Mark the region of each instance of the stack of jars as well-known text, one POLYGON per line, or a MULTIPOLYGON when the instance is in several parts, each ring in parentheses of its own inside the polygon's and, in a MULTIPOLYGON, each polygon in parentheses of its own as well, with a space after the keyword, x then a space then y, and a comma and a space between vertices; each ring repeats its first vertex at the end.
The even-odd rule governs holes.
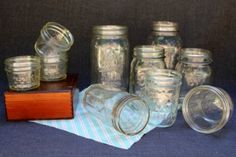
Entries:
POLYGON ((9 86, 11 90, 20 91, 25 91, 34 89, 40 87, 40 81, 59 81, 64 79, 67 77, 67 73, 68 51, 72 45, 74 41, 72 34, 63 26, 57 23, 53 22, 48 22, 42 29, 39 37, 35 44, 36 56, 18 56, 9 58, 5 60, 5 68, 9 82, 9 86))

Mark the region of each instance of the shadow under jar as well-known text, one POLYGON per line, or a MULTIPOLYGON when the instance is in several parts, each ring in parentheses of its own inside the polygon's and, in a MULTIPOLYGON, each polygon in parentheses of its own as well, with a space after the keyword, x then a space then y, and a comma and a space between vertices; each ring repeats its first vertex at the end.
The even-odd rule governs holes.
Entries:
POLYGON ((227 92, 220 88, 215 87, 207 85, 202 85, 197 87, 196 87, 189 91, 184 99, 182 111, 185 120, 191 128, 198 132, 208 134, 216 132, 223 128, 230 118, 233 112, 233 104, 231 99, 227 92))
POLYGON ((113 86, 119 88, 123 90, 127 90, 128 88, 129 65, 129 45, 127 37, 127 27, 123 26, 115 25, 103 25, 99 26, 95 26, 93 29, 93 37, 91 45, 91 77, 92 83, 100 83, 106 85, 113 86))
POLYGON ((182 41, 179 35, 178 30, 178 24, 174 22, 166 21, 157 21, 153 22, 153 29, 152 33, 149 37, 148 40, 148 44, 150 44, 163 47, 165 52, 165 60, 164 58, 165 64, 167 69, 175 69, 176 64, 178 55, 182 46, 182 41))
POLYGON ((185 96, 188 91, 194 87, 201 85, 207 84, 211 84, 212 68, 211 70, 210 64, 212 61, 211 52, 207 50, 203 49, 195 48, 184 48, 186 49, 182 49, 180 55, 178 59, 178 63, 175 69, 181 73, 183 77, 179 101, 180 105, 179 107, 181 108, 182 103, 185 96))
POLYGON ((129 92, 135 94, 139 96, 141 96, 142 92, 142 90, 144 87, 144 78, 146 73, 154 68, 160 69, 164 69, 165 68, 164 57, 164 49, 161 47, 159 47, 151 45, 144 45, 140 46, 136 46, 134 49, 134 54, 133 59, 131 63, 131 68, 129 88, 129 92))
POLYGON ((83 103, 85 109, 98 118, 104 123, 114 128, 121 133, 128 135, 135 135, 141 132, 146 126, 149 119, 149 109, 145 102, 140 98, 136 96, 120 90, 120 89, 105 85, 99 84, 94 84, 89 87, 84 91, 84 95, 82 99, 83 103))
POLYGON ((48 22, 42 29, 39 37, 35 44, 36 55, 40 57, 41 63, 41 80, 44 81, 57 81, 65 79, 67 76, 67 72, 68 52, 66 52, 70 49, 73 44, 74 40, 72 35, 68 29, 67 29, 63 26, 57 23, 53 22, 48 22))
POLYGON ((7 75, 9 86, 10 89, 16 91, 25 91, 37 88, 40 84, 40 59, 36 56, 15 56, 17 57, 12 57, 5 60, 5 70, 7 75))
POLYGON ((158 127, 169 127, 173 125, 176 119, 178 108, 178 100, 180 91, 181 79, 181 74, 178 72, 173 70, 165 69, 156 69, 147 73, 146 77, 145 78, 145 87, 143 92, 144 98, 148 104, 151 111, 151 119, 155 119, 154 125, 158 127))

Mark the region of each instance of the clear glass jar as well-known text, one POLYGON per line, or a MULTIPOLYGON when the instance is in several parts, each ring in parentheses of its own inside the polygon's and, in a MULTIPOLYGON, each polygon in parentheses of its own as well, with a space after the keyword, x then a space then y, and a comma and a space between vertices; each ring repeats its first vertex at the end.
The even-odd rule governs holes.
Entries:
POLYGON ((227 92, 220 88, 215 87, 207 85, 203 85, 196 87, 189 91, 184 99, 182 111, 185 120, 191 128, 201 133, 209 134, 212 133, 216 132, 223 128, 230 118, 233 112, 233 104, 231 99, 227 92))
POLYGON ((180 91, 181 81, 182 78, 180 73, 176 71, 168 69, 153 69, 146 74, 145 81, 145 87, 143 91, 144 98, 149 106, 151 113, 152 119, 155 118, 156 120, 155 125, 158 127, 168 127, 172 126, 176 119, 178 108, 178 100, 180 91))
POLYGON ((84 95, 82 99, 84 107, 93 115, 97 117, 107 124, 113 127, 118 131, 124 134, 129 135, 135 135, 141 132, 146 126, 149 119, 149 109, 143 100, 136 96, 120 90, 120 89, 105 85, 99 84, 94 84, 89 87, 85 90, 84 95))
POLYGON ((93 37, 91 45, 91 77, 92 83, 100 83, 106 85, 113 86, 119 88, 123 90, 127 90, 128 88, 129 65, 129 45, 127 37, 127 27, 123 26, 113 25, 104 25, 100 26, 95 26, 93 29, 93 37))
POLYGON ((57 23, 53 22, 48 22, 42 29, 39 37, 35 44, 36 56, 37 54, 40 58, 41 62, 41 80, 44 81, 57 81, 65 79, 67 76, 67 72, 68 52, 66 52, 70 49, 73 44, 74 40, 72 35, 68 29, 61 25, 57 23))
POLYGON ((211 83, 211 79, 212 71, 210 65, 209 65, 212 61, 211 52, 207 50, 203 49, 195 48, 184 48, 186 49, 182 49, 180 55, 178 59, 178 63, 175 69, 181 73, 183 77, 180 95, 180 105, 181 105, 185 96, 188 91, 194 87, 205 84, 209 84, 211 83))
POLYGON ((36 56, 15 56, 17 57, 12 57, 5 60, 5 69, 7 76, 9 84, 9 88, 12 90, 19 91, 25 91, 37 88, 40 84, 40 59, 36 56))
POLYGON ((154 22, 153 23, 153 30, 151 35, 149 36, 148 43, 149 44, 160 46, 162 46, 165 50, 165 60, 164 58, 165 64, 167 69, 175 69, 175 68, 177 61, 178 54, 182 46, 182 41, 179 35, 178 30, 178 24, 174 22, 166 21, 156 21, 154 22))
POLYGON ((131 67, 129 92, 135 94, 139 96, 141 96, 141 92, 143 87, 144 87, 144 77, 146 73, 154 68, 160 69, 164 69, 165 68, 164 57, 164 49, 161 47, 159 47, 151 45, 143 45, 141 46, 136 46, 134 49, 134 54, 133 59, 131 63, 131 67))

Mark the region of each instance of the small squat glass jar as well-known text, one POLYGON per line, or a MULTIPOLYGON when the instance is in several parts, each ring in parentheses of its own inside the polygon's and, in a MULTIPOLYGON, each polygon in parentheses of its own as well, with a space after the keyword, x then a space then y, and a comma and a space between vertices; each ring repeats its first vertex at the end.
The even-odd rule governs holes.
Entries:
POLYGON ((160 69, 164 69, 165 68, 164 57, 164 49, 161 47, 159 47, 151 45, 143 45, 141 46, 136 46, 134 49, 134 54, 133 59, 131 63, 131 67, 129 92, 135 94, 139 96, 141 96, 141 92, 143 87, 144 87, 144 77, 146 73, 154 68, 160 69))
POLYGON ((202 85, 197 87, 196 87, 189 91, 184 99, 182 110, 183 114, 185 120, 191 128, 198 132, 208 134, 216 132, 222 129, 226 124, 232 115, 233 111, 233 104, 231 99, 227 92, 220 88, 215 87, 207 85, 202 85))
POLYGON ((186 94, 192 88, 200 85, 209 84, 211 83, 211 79, 212 71, 210 65, 212 61, 211 52, 207 50, 203 49, 195 48, 184 48, 186 49, 182 49, 179 57, 178 60, 179 61, 175 69, 181 73, 183 77, 180 95, 180 105, 181 105, 186 94))
POLYGON ((36 56, 19 56, 15 57, 12 57, 5 60, 5 69, 7 76, 9 84, 9 88, 12 90, 17 91, 25 91, 37 88, 40 84, 40 59, 36 56))
POLYGON ((127 32, 128 30, 126 26, 112 25, 102 25, 100 26, 95 26, 93 29, 93 37, 91 45, 91 79, 92 83, 100 83, 106 85, 113 86, 119 88, 123 90, 127 90, 128 88, 129 65, 129 45, 127 37, 127 32))
POLYGON ((41 62, 41 80, 44 81, 57 81, 65 79, 67 77, 67 73, 68 51, 72 45, 74 41, 73 37, 69 30, 67 29, 63 26, 57 23, 53 22, 48 22, 42 29, 39 37, 35 44, 36 55, 40 56, 41 62))
POLYGON ((140 98, 134 95, 124 92, 119 89, 113 87, 100 84, 94 84, 89 87, 85 90, 84 95, 82 99, 84 107, 93 115, 97 117, 105 123, 110 126, 114 127, 118 131, 124 134, 129 135, 135 135, 141 132, 146 126, 149 119, 149 109, 145 102, 140 98))
POLYGON ((145 78, 145 87, 143 91, 144 98, 148 104, 151 111, 151 114, 152 118, 156 119, 155 125, 158 127, 169 127, 173 125, 176 119, 178 108, 178 100, 180 91, 181 81, 182 78, 180 73, 176 71, 167 69, 153 69, 152 71, 148 72, 145 78))
POLYGON ((162 46, 165 50, 165 60, 164 58, 165 64, 167 69, 175 69, 176 64, 178 55, 182 46, 182 41, 179 35, 178 30, 178 24, 174 22, 166 21, 157 21, 153 22, 153 30, 151 35, 149 36, 148 43, 149 44, 160 46, 162 46))

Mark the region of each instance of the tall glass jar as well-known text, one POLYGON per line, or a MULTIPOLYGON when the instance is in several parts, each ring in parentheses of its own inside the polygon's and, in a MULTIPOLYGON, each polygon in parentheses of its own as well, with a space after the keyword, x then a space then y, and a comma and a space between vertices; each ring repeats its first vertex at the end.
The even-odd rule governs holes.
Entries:
POLYGON ((143 45, 141 46, 136 46, 134 49, 134 54, 133 59, 131 63, 131 68, 129 88, 129 92, 141 96, 141 92, 144 86, 144 77, 146 73, 154 68, 160 69, 164 69, 165 68, 164 57, 164 49, 161 47, 159 47, 151 45, 143 45))
POLYGON ((9 88, 12 90, 19 91, 25 91, 37 88, 40 84, 40 59, 36 56, 18 56, 14 57, 8 58, 5 60, 5 71, 6 71, 9 84, 9 88))
POLYGON ((63 26, 57 23, 53 22, 48 22, 42 29, 39 37, 35 44, 36 56, 37 54, 40 58, 41 62, 41 80, 44 81, 57 81, 62 80, 66 78, 67 74, 68 51, 72 45, 74 41, 73 37, 69 30, 63 26))
POLYGON ((182 41, 179 35, 178 30, 178 24, 174 22, 166 21, 156 21, 154 22, 153 23, 153 29, 152 33, 149 37, 148 42, 148 44, 154 44, 152 45, 162 46, 165 50, 165 59, 164 59, 166 66, 167 69, 175 69, 175 68, 177 61, 177 57, 180 50, 182 46, 182 41))
POLYGON ((93 37, 91 47, 91 77, 92 83, 100 83, 106 85, 113 86, 119 88, 123 90, 128 90, 129 61, 129 45, 127 37, 127 27, 123 26, 115 25, 104 25, 100 26, 95 26, 93 29, 93 37))
POLYGON ((178 100, 180 91, 181 81, 182 77, 180 73, 174 70, 166 69, 152 69, 154 70, 150 71, 146 74, 145 81, 145 86, 143 91, 144 93, 143 94, 144 98, 148 104, 151 111, 151 112, 152 119, 156 119, 155 120, 154 124, 158 127, 169 127, 173 125, 176 119, 178 108, 178 100))
POLYGON ((87 88, 84 92, 82 99, 84 107, 93 115, 97 117, 101 120, 106 124, 113 127, 118 131, 124 134, 129 135, 135 135, 141 132, 146 126, 149 119, 149 108, 143 100, 136 96, 120 90, 120 89, 105 85, 99 84, 94 84, 87 88))
POLYGON ((211 79, 212 71, 210 65, 212 61, 211 52, 207 50, 203 49, 195 48, 184 48, 186 49, 182 49, 180 55, 178 59, 178 63, 175 69, 181 73, 182 73, 183 78, 183 82, 181 88, 180 99, 180 105, 181 105, 186 94, 192 88, 200 85, 209 84, 211 83, 211 79))

